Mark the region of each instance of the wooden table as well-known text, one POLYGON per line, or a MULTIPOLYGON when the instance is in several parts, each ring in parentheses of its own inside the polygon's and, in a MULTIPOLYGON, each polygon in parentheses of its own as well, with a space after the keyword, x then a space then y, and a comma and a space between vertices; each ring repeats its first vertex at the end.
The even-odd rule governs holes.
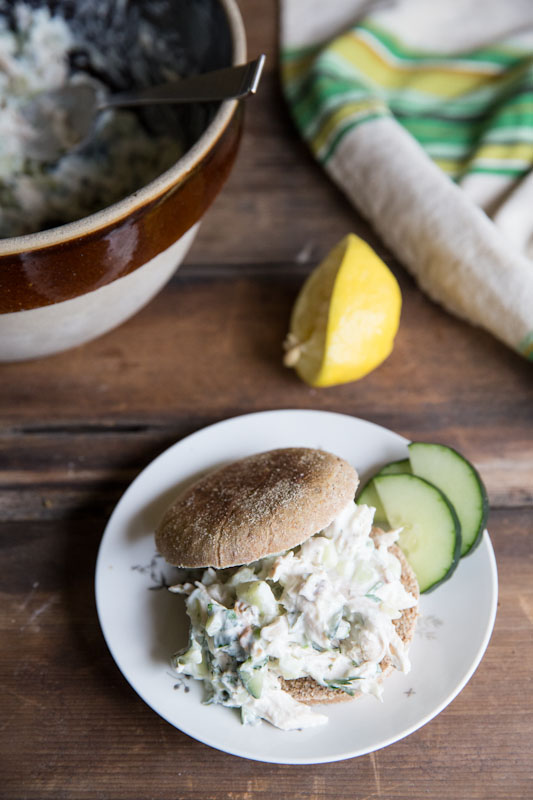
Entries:
POLYGON ((130 322, 93 343, 42 361, 4 366, 1 371, 2 648, 0 654, 3 681, 0 797, 8 798, 110 798, 204 798, 242 800, 284 798, 468 798, 533 798, 533 582, 533 431, 531 366, 484 333, 451 317, 425 297, 314 163, 291 125, 277 85, 274 5, 263 0, 242 0, 252 54, 265 50, 269 62, 259 96, 249 103, 244 140, 232 177, 208 214, 185 264, 162 292, 130 322), (168 445, 209 423, 246 412, 283 407, 325 409, 355 415, 388 427, 408 437, 450 443, 476 463, 487 485, 491 501, 490 530, 499 568, 500 600, 495 630, 485 658, 465 690, 431 723, 393 746, 361 758, 317 766, 278 766, 238 759, 195 742, 155 715, 124 681, 107 650, 96 617, 93 584, 96 551, 111 509, 134 476, 168 445), (293 300, 305 275, 337 240, 350 230, 364 235, 386 259, 400 281, 405 306, 394 352, 384 365, 360 382, 324 390, 309 389, 281 364, 281 346, 293 300))

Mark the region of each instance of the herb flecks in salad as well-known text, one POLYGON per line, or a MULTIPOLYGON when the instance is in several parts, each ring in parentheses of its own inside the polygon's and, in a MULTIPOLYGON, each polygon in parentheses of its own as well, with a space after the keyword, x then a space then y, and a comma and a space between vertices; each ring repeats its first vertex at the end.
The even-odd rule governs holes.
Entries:
POLYGON ((250 565, 220 570, 206 569, 200 579, 171 587, 171 591, 187 595, 186 606, 191 623, 189 646, 172 658, 175 671, 204 681, 207 702, 240 709, 242 722, 255 724, 263 719, 284 730, 305 728, 327 722, 327 717, 294 698, 287 690, 284 682, 309 677, 322 686, 350 694, 370 694, 382 699, 381 662, 385 659, 402 672, 407 672, 410 666, 405 644, 396 631, 393 621, 400 618, 403 610, 415 606, 417 601, 401 584, 401 563, 388 549, 398 538, 398 532, 377 532, 371 537, 374 509, 351 502, 329 526, 299 546, 280 554, 264 558, 250 565))

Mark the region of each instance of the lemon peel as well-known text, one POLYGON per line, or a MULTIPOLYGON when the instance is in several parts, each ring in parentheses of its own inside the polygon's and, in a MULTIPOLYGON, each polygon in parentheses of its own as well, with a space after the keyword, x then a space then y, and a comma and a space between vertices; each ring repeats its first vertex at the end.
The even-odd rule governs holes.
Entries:
POLYGON ((391 352, 399 325, 402 301, 399 286, 391 271, 367 243, 354 234, 348 234, 333 249, 309 276, 302 287, 293 307, 289 332, 284 343, 284 365, 295 369, 300 378, 313 387, 324 387, 353 381, 363 377, 382 363, 391 352))

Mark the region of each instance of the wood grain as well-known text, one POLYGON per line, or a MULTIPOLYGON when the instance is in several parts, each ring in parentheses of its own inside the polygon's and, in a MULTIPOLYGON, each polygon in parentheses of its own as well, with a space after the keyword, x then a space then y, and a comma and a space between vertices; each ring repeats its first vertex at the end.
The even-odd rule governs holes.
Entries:
POLYGON ((501 589, 498 618, 490 647, 475 676, 460 695, 442 714, 412 736, 374 755, 335 764, 306 767, 276 766, 238 759, 197 744, 156 716, 132 691, 117 670, 99 632, 92 590, 94 560, 105 518, 98 515, 82 519, 18 522, 3 525, 2 660, 5 679, 3 698, 3 796, 7 798, 180 798, 292 798, 403 798, 452 797, 485 798, 531 797, 531 710, 523 690, 530 682, 533 653, 533 595, 529 580, 533 558, 533 541, 530 510, 511 509, 492 513, 491 530, 499 568, 501 589), (513 664, 513 670, 502 669, 503 664, 513 664))
POLYGON ((353 414, 394 429, 412 439, 441 441, 460 448, 478 467, 488 486, 492 502, 499 506, 529 504, 533 497, 533 433, 531 401, 532 381, 531 366, 487 335, 449 316, 426 299, 397 265, 391 264, 399 276, 404 302, 402 321, 393 354, 378 370, 357 383, 320 391, 305 386, 281 363, 282 343, 287 329, 291 306, 302 279, 300 267, 294 273, 265 270, 256 275, 204 273, 185 266, 168 287, 146 309, 116 331, 74 351, 40 361, 3 367, 4 380, 9 389, 0 400, 3 433, 0 439, 0 475, 6 483, 30 483, 36 479, 27 469, 33 459, 41 482, 97 482, 101 471, 125 482, 158 450, 207 423, 240 413, 279 407, 313 407, 353 414), (138 453, 131 464, 131 447, 138 453))
POLYGON ((532 719, 533 607, 533 427, 531 366, 486 334, 452 317, 427 299, 316 165, 297 136, 283 104, 276 67, 276 10, 274 2, 242 0, 251 54, 267 52, 267 70, 259 94, 248 103, 245 135, 234 172, 205 219, 189 257, 166 288, 131 321, 96 341, 54 358, 2 367, 0 394, 1 638, 0 797, 10 800, 133 800, 139 798, 186 800, 364 799, 529 800, 533 797, 532 719), (110 512, 131 480, 163 449, 196 429, 236 414, 286 407, 323 409, 363 417, 414 439, 438 441, 454 445, 476 464, 489 490, 492 508, 489 524, 499 569, 500 597, 496 627, 487 652, 476 674, 456 700, 429 724, 399 743, 366 757, 328 765, 294 767, 263 764, 232 757, 193 741, 155 715, 127 684, 116 667, 100 633, 92 590, 98 545, 110 512), (293 301, 304 278, 331 246, 350 230, 360 233, 380 252, 399 279, 404 302, 400 329, 392 356, 378 369, 359 382, 323 390, 309 389, 281 364, 281 349, 293 301))

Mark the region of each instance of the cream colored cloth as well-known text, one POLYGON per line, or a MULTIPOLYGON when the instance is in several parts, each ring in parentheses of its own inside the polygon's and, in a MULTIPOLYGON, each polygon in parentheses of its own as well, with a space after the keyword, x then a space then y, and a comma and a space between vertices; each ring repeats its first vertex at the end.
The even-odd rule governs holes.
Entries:
MULTIPOLYGON (((325 170, 373 226, 397 258, 408 268, 428 295, 455 314, 487 330, 526 357, 533 358, 533 218, 533 174, 528 171, 533 160, 533 128, 526 130, 508 116, 495 117, 489 136, 468 168, 450 177, 442 167, 447 141, 422 146, 403 123, 402 100, 415 110, 417 102, 427 101, 426 84, 419 82, 424 69, 441 102, 435 117, 465 99, 451 94, 443 81, 447 68, 458 87, 464 78, 463 72, 486 72, 486 83, 468 91, 467 101, 479 102, 485 91, 487 108, 494 106, 493 83, 503 86, 501 98, 524 90, 524 84, 512 83, 518 69, 531 81, 528 59, 533 51, 533 1, 525 0, 448 0, 444 3, 408 0, 385 4, 340 0, 281 0, 282 67, 286 94, 296 121, 325 170), (518 55, 510 66, 499 63, 509 50, 518 55), (409 67, 415 83, 397 86, 409 67), (422 63, 405 55, 410 49, 426 58, 422 63), (521 138, 510 146, 508 138, 515 134, 521 138), (518 164, 515 153, 526 154, 518 164), (382 79, 388 86, 377 86, 382 79)), ((414 124, 425 124, 429 115, 414 114, 414 124)), ((455 143, 450 140, 449 149, 453 154, 455 143)))

